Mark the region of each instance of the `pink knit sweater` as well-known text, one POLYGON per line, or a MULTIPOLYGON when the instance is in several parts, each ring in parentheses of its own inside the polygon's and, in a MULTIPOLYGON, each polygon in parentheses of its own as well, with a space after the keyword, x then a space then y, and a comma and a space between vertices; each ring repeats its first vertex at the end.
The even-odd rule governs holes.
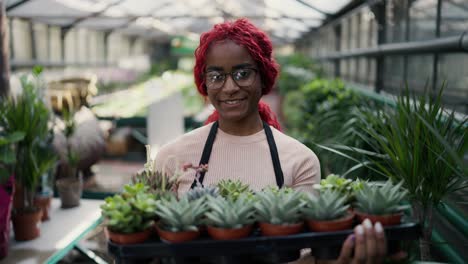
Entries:
MULTIPOLYGON (((246 136, 236 136, 228 134, 218 128, 216 137, 203 183, 205 186, 214 185, 223 179, 238 179, 247 184, 255 191, 259 191, 267 186, 277 186, 271 157, 265 133, 263 130, 252 135, 246 136)), ((303 191, 313 192, 312 186, 320 181, 320 165, 317 156, 308 148, 298 141, 271 127, 278 151, 284 178, 284 185, 303 191)), ((177 193, 182 194, 189 190, 196 173, 192 170, 182 172, 181 167, 184 163, 191 163, 198 166, 207 137, 212 123, 192 131, 165 145, 158 151, 155 162, 156 169, 172 175, 177 169, 181 173, 180 184, 177 193)))

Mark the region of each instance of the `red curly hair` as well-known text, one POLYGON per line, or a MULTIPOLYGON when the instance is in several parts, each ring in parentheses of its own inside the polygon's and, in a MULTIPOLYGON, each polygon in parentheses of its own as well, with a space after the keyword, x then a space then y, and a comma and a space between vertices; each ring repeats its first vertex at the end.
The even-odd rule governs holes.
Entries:
MULTIPOLYGON (((195 52, 195 58, 194 75, 195 83, 200 94, 207 97, 207 92, 203 76, 206 66, 206 57, 209 49, 213 43, 228 39, 233 41, 238 45, 245 47, 248 51, 253 60, 257 63, 262 83, 262 95, 269 93, 272 89, 279 72, 279 67, 272 55, 272 43, 268 36, 246 19, 242 18, 232 22, 226 22, 217 24, 209 31, 202 34, 200 38, 200 43, 195 52)), ((262 119, 270 125, 279 130, 282 130, 276 117, 267 104, 259 101, 259 112, 262 119)), ((219 115, 216 110, 207 120, 205 123, 209 123, 218 120, 219 115)))

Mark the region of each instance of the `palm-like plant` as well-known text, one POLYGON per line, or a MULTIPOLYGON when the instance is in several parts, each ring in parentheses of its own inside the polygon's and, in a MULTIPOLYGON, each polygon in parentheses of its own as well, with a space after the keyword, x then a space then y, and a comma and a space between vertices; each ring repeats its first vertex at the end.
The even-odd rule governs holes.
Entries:
MULTIPOLYGON (((47 166, 41 168, 42 164, 39 158, 43 158, 37 153, 41 152, 40 146, 40 142, 46 138, 49 132, 48 123, 50 116, 50 112, 40 93, 40 81, 39 77, 41 70, 35 69, 32 82, 25 76, 21 78, 21 82, 23 89, 23 93, 16 98, 7 98, 1 101, 0 106, 0 111, 2 114, 0 117, 0 126, 4 129, 6 133, 19 132, 24 133, 24 137, 17 143, 16 154, 16 163, 13 170, 16 180, 25 188, 23 203, 23 208, 30 209, 33 205, 35 189, 44 170, 48 169, 47 166)), ((45 161, 52 167, 52 162, 45 161)))
POLYGON ((351 159, 379 174, 398 182, 404 181, 403 187, 408 191, 415 215, 423 227, 423 236, 420 245, 421 257, 424 261, 430 258, 429 244, 431 238, 433 221, 432 217, 433 207, 439 205, 445 196, 468 186, 466 179, 467 169, 463 161, 468 145, 466 125, 468 118, 466 117, 461 121, 456 118, 455 111, 447 112, 442 103, 442 95, 444 88, 443 86, 436 95, 425 93, 418 97, 409 94, 408 88, 398 97, 395 108, 377 111, 367 108, 363 108, 356 112, 355 116, 358 121, 354 132, 370 146, 371 151, 342 145, 326 146, 321 147, 340 155, 351 159), (362 161, 347 155, 346 151, 365 155, 367 159, 362 161))

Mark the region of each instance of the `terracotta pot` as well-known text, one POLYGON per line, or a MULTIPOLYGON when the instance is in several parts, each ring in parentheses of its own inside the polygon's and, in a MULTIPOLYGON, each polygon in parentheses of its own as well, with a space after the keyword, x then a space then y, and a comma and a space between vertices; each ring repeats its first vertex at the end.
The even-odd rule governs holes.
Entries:
POLYGON ((252 229, 252 225, 247 225, 240 228, 234 229, 220 228, 212 226, 208 226, 207 229, 208 233, 213 239, 218 240, 227 240, 238 239, 246 237, 251 233, 252 229))
POLYGON ((262 235, 267 236, 282 236, 294 234, 299 233, 303 228, 304 223, 302 222, 296 224, 286 225, 277 225, 264 222, 259 223, 262 235))
POLYGON ((177 243, 184 242, 193 240, 200 236, 200 232, 198 231, 189 231, 175 232, 167 231, 162 229, 157 225, 155 225, 156 230, 162 241, 163 240, 168 242, 177 243))
POLYGON ((47 196, 39 195, 34 197, 34 205, 42 209, 42 216, 41 221, 46 221, 50 219, 49 215, 49 211, 50 211, 52 197, 51 196, 47 196))
POLYGON ((320 232, 327 232, 343 230, 350 229, 352 228, 354 217, 354 213, 348 213, 343 217, 339 219, 331 220, 315 220, 309 219, 306 221, 308 226, 310 230, 320 232))
POLYGON ((357 217, 359 221, 360 222, 364 221, 367 217, 374 225, 377 222, 379 222, 384 226, 398 225, 401 223, 401 219, 403 215, 403 212, 397 213, 398 214, 386 215, 372 215, 363 213, 356 211, 355 212, 357 217))
POLYGON ((79 179, 73 178, 65 178, 59 179, 56 183, 59 195, 61 199, 61 208, 70 208, 75 207, 80 205, 80 198, 81 200, 83 182, 80 176, 79 179))
POLYGON ((14 187, 15 191, 13 197, 13 208, 16 209, 20 209, 24 207, 24 189, 22 185, 17 182, 15 182, 14 187))
POLYGON ((14 231, 15 235, 15 240, 20 241, 24 241, 31 240, 36 238, 40 236, 40 231, 39 227, 41 222, 42 215, 42 211, 40 208, 36 208, 33 210, 18 210, 14 213, 12 218, 14 231))
POLYGON ((127 234, 114 232, 110 230, 106 227, 105 229, 105 233, 108 239, 115 243, 124 245, 141 243, 149 239, 149 238, 152 234, 152 229, 150 228, 146 230, 140 232, 127 234))

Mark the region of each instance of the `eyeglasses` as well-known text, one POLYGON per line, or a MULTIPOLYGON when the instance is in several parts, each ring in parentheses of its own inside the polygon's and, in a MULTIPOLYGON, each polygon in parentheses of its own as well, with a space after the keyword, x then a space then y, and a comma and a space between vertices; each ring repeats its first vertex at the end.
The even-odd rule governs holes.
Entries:
POLYGON ((231 71, 233 72, 224 73, 216 71, 210 71, 205 73, 204 77, 207 88, 212 90, 219 89, 224 86, 228 75, 230 75, 233 81, 240 87, 244 87, 252 85, 255 80, 256 76, 257 69, 251 68, 241 68, 243 69, 238 69, 231 71))

